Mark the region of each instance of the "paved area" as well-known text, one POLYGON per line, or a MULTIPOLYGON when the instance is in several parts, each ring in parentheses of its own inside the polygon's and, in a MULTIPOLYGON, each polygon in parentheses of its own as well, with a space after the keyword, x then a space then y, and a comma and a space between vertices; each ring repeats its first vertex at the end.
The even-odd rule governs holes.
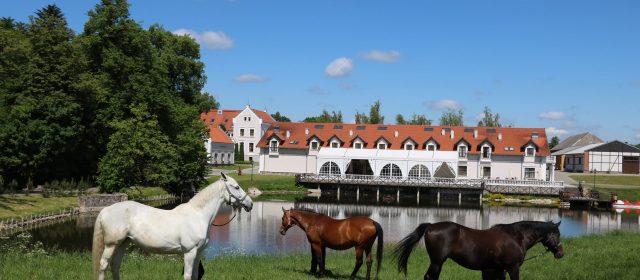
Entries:
POLYGON ((568 176, 576 173, 565 172, 563 171, 557 171, 556 169, 555 174, 555 180, 558 181, 564 181, 565 183, 565 185, 569 185, 578 186, 578 182, 568 176))

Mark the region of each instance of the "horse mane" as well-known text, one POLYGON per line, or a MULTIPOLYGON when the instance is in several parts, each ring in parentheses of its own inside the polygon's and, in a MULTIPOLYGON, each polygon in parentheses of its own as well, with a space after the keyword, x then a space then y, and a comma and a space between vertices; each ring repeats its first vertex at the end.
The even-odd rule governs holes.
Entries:
POLYGON ((196 208, 202 208, 206 206, 211 200, 215 193, 219 192, 223 187, 223 183, 221 179, 206 187, 199 192, 192 198, 187 202, 189 204, 196 208))
POLYGON ((295 209, 290 209, 292 210, 306 212, 314 213, 315 214, 319 214, 318 212, 312 209, 308 208, 293 208, 295 209))

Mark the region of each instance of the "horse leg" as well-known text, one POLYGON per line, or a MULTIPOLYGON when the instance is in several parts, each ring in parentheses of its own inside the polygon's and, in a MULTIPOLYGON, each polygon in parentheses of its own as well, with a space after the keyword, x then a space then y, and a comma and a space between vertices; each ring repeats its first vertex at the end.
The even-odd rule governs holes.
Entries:
POLYGON ((356 247, 356 263, 353 271, 350 277, 350 279, 354 280, 363 262, 362 260, 363 250, 361 247, 357 246, 356 247))
POLYGON ((194 258, 193 262, 191 279, 194 280, 200 280, 202 277, 199 272, 200 272, 200 268, 202 265, 201 260, 203 255, 203 251, 202 250, 198 250, 198 251, 195 258, 194 258))
POLYGON ((519 269, 518 265, 507 270, 508 273, 511 280, 519 280, 519 269))
POLYGON ((366 249, 365 247, 365 253, 367 257, 367 262, 366 260, 367 266, 367 273, 366 278, 367 280, 370 279, 371 270, 372 264, 372 254, 371 247, 367 247, 366 249))
POLYGON ((126 252, 127 247, 129 243, 129 239, 125 239, 123 242, 116 246, 112 255, 111 262, 111 268, 113 280, 118 280, 120 279, 119 275, 119 271, 124 253, 126 252))
POLYGON ((505 275, 503 270, 486 270, 482 271, 482 279, 485 280, 503 280, 505 279, 505 275))
POLYGON ((441 271, 442 265, 446 259, 447 258, 443 259, 436 258, 430 255, 431 261, 430 265, 424 277, 425 280, 435 280, 439 279, 439 275, 441 271))
POLYGON ((317 270, 317 264, 318 266, 316 254, 315 253, 314 248, 315 247, 311 246, 311 265, 310 272, 311 274, 315 274, 317 270))
POLYGON ((184 270, 183 279, 186 280, 190 280, 192 279, 194 262, 198 254, 198 250, 197 248, 193 248, 193 249, 189 251, 184 254, 184 270))
POLYGON ((321 257, 322 262, 321 263, 322 271, 324 271, 324 274, 331 274, 333 273, 329 270, 325 268, 326 258, 326 246, 322 246, 322 259, 321 257))
POLYGON ((317 273, 318 276, 323 276, 325 272, 324 269, 324 260, 322 252, 322 247, 323 246, 318 243, 314 243, 310 246, 312 246, 312 254, 316 256, 316 261, 319 267, 319 271, 317 273))
MULTIPOLYGON (((111 260, 113 254, 117 246, 118 245, 105 245, 100 261, 100 264, 98 276, 98 280, 104 280, 104 276, 106 269, 108 266, 111 260)), ((116 277, 115 275, 112 277, 116 277)))

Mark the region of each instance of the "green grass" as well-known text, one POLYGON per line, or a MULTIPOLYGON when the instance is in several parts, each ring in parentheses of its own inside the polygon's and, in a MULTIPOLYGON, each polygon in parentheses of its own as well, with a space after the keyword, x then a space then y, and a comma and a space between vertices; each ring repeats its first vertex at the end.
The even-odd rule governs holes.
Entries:
MULTIPOLYGON (((640 176, 624 176, 608 175, 604 175, 596 174, 595 179, 596 186, 603 185, 610 185, 631 186, 640 188, 640 176)), ((584 181, 587 186, 592 186, 594 181, 594 177, 592 173, 591 175, 570 175, 571 178, 577 181, 584 181)))
MULTIPOLYGON (((306 189, 295 185, 295 177, 293 176, 272 175, 258 174, 253 174, 253 180, 251 180, 251 174, 244 174, 240 176, 236 175, 231 175, 245 190, 251 187, 254 187, 264 192, 274 192, 278 191, 295 192, 306 192, 306 189)), ((220 177, 218 176, 214 176, 214 181, 220 177)))
POLYGON ((78 201, 76 196, 50 197, 46 198, 39 194, 32 194, 28 196, 22 195, 0 195, 0 219, 23 217, 38 214, 42 214, 54 212, 59 212, 60 210, 74 207, 78 207, 78 201))
MULTIPOLYGON (((640 201, 640 176, 628 176, 606 175, 602 175, 596 174, 595 189, 598 191, 608 193, 612 192, 617 193, 619 200, 640 201)), ((589 189, 593 190, 594 176, 593 175, 570 175, 571 178, 577 181, 584 181, 583 187, 584 186, 589 189)))
MULTIPOLYGON (((43 214, 55 212, 74 207, 78 207, 78 199, 77 195, 65 196, 56 196, 44 197, 39 194, 32 194, 28 196, 22 195, 14 195, 6 194, 0 196, 0 219, 24 217, 37 214, 43 214)), ((154 196, 168 194, 165 190, 159 187, 147 187, 143 188, 131 188, 122 191, 128 194, 130 200, 141 199, 154 196)))
MULTIPOLYGON (((220 165, 211 167, 214 169, 229 170, 237 171, 239 167, 241 169, 251 168, 251 164, 235 164, 233 165, 220 165)), ((256 167, 258 166, 256 165, 255 165, 256 167)))
MULTIPOLYGON (((637 258, 640 251, 640 234, 615 232, 605 235, 596 235, 573 238, 563 238, 565 257, 556 261, 550 253, 525 262, 520 273, 521 279, 606 279, 627 280, 636 279, 640 272, 640 268, 637 264, 637 258)), ((206 273, 204 279, 318 279, 308 273, 310 258, 306 252, 286 255, 240 255, 224 256, 204 262, 206 273)), ((30 253, 9 250, 0 255, 0 274, 3 279, 91 279, 91 258, 89 253, 38 252, 30 253)), ((137 253, 126 253, 121 271, 122 279, 180 279, 182 260, 179 256, 145 255, 137 253)), ((324 279, 347 279, 355 263, 353 249, 345 251, 327 250, 326 267, 332 271, 333 276, 324 279)), ((413 253, 409 261, 407 279, 422 279, 428 265, 428 257, 422 244, 413 253)), ((481 279, 480 272, 466 269, 449 260, 445 263, 440 278, 444 280, 465 279, 481 279)), ((398 273, 390 255, 392 247, 386 245, 384 260, 380 274, 380 279, 405 279, 404 275, 398 273)), ((530 257, 545 251, 542 246, 537 245, 527 252, 530 257)), ((363 279, 366 267, 364 264, 359 273, 359 279, 363 279)), ((111 279, 109 273, 107 279, 111 279)))

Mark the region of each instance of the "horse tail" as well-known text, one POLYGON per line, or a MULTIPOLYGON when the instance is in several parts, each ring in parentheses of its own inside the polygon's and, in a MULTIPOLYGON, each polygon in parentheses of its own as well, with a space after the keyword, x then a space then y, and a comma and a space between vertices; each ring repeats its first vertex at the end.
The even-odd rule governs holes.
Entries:
POLYGON ((409 257, 416 245, 424 235, 430 223, 423 223, 418 226, 414 231, 400 241, 400 242, 394 249, 393 255, 395 260, 397 260, 397 267, 399 272, 403 272, 406 276, 407 272, 407 265, 409 257))
POLYGON ((381 226, 378 222, 374 221, 373 222, 373 223, 376 229, 377 237, 377 248, 376 255, 377 261, 376 276, 376 280, 378 277, 381 266, 383 257, 383 230, 381 226))
POLYGON ((101 215, 98 215, 94 226, 94 230, 92 247, 92 251, 93 271, 94 278, 98 279, 98 273, 100 266, 100 262, 104 249, 104 233, 102 228, 101 219, 101 215))

